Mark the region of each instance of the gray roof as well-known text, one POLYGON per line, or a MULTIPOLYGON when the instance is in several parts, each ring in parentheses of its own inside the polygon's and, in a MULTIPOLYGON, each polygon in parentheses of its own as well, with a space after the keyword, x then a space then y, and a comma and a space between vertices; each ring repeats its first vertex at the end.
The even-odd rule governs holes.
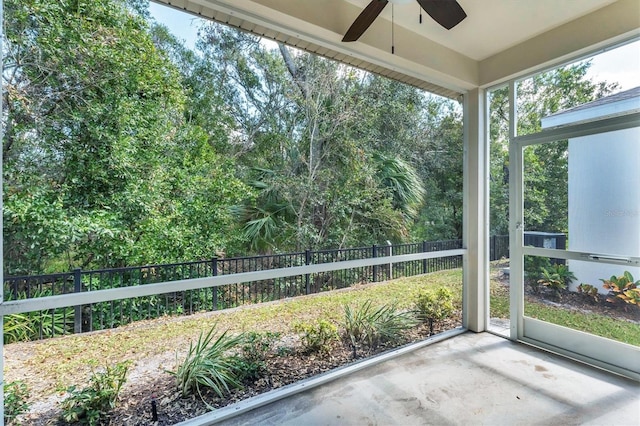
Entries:
POLYGON ((553 117, 558 115, 590 108, 606 105, 612 103, 634 98, 636 97, 640 97, 640 86, 608 96, 600 98, 596 100, 571 108, 557 112, 546 117, 553 117))

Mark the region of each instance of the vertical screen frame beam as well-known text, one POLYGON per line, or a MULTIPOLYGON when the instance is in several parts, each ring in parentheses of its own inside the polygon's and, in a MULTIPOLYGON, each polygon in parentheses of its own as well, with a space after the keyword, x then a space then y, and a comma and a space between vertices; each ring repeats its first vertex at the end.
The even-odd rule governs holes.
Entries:
POLYGON ((463 236, 464 246, 467 250, 463 271, 464 280, 463 301, 463 326, 471 331, 482 332, 488 330, 489 302, 489 241, 488 237, 489 223, 489 176, 488 157, 489 151, 487 93, 485 89, 477 88, 468 92, 463 100, 464 138, 463 191, 463 236))

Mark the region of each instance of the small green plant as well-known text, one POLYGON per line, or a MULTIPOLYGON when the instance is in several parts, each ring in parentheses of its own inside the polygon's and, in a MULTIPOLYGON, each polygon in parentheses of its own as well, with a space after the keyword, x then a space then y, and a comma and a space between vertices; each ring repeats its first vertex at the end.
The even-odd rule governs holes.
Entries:
POLYGON ((625 271, 620 277, 612 276, 607 280, 601 279, 603 283, 603 288, 609 290, 609 294, 607 296, 607 302, 619 304, 623 303, 633 305, 640 306, 640 280, 635 281, 632 275, 629 271, 625 271))
POLYGON ((28 341, 36 333, 33 327, 33 325, 28 315, 20 313, 21 314, 11 314, 4 316, 4 343, 6 344, 23 341, 28 341))
POLYGON ((569 269, 566 265, 560 264, 555 264, 547 268, 542 268, 542 278, 538 279, 538 283, 552 290, 553 294, 557 297, 559 297, 562 290, 566 289, 570 282, 576 279, 575 275, 569 269))
POLYGON ((4 387, 4 422, 7 424, 13 421, 17 416, 26 412, 29 408, 27 401, 29 397, 29 391, 24 381, 20 380, 6 383, 4 387))
POLYGON ((195 391, 204 402, 203 389, 209 389, 222 398, 231 388, 242 387, 236 373, 238 369, 238 357, 230 352, 242 344, 244 338, 242 335, 230 336, 227 330, 216 338, 216 324, 205 334, 201 333, 196 343, 191 342, 185 360, 178 364, 176 355, 177 370, 169 373, 175 377, 178 389, 183 396, 191 395, 195 391))
MULTIPOLYGON (((60 308, 58 309, 39 311, 17 314, 9 314, 4 317, 4 343, 7 344, 22 341, 38 340, 43 337, 53 337, 71 333, 73 329, 74 319, 74 313, 73 308, 60 308)), ((53 293, 49 290, 38 290, 31 293, 30 298, 36 298, 49 296, 53 293)), ((27 297, 25 292, 21 292, 18 297, 19 300, 26 299, 27 297)), ((11 300, 14 298, 10 296, 7 300, 11 300)))
POLYGON ((294 324, 294 331, 300 335, 303 347, 306 353, 310 353, 321 352, 325 353, 329 352, 332 342, 338 339, 338 334, 337 327, 330 322, 323 319, 321 319, 313 323, 298 323, 294 324))
POLYGON ((535 256, 524 256, 524 274, 526 282, 529 284, 533 292, 537 295, 540 291, 540 286, 538 282, 542 277, 543 273, 542 270, 551 267, 551 264, 549 259, 545 257, 535 256))
POLYGON ((434 323, 447 318, 452 315, 454 310, 453 301, 453 296, 450 290, 445 287, 439 287, 434 291, 424 290, 419 292, 415 297, 415 306, 418 318, 429 323, 430 334, 433 334, 433 327, 434 323))
POLYGON ((417 325, 415 319, 411 312, 403 312, 399 310, 396 303, 374 308, 370 300, 364 303, 355 309, 348 305, 344 306, 344 332, 343 339, 352 346, 354 357, 356 357, 358 346, 362 346, 371 350, 386 342, 396 343, 401 341, 403 337, 403 332, 417 325))
POLYGON ((240 381, 255 380, 267 373, 266 359, 274 344, 280 336, 280 333, 270 332, 249 332, 244 334, 244 338, 241 344, 241 353, 235 361, 236 374, 240 381))
POLYGON ((585 295, 587 298, 596 303, 600 301, 600 296, 598 290, 598 288, 592 285, 588 284, 581 283, 577 288, 578 293, 585 295))
POLYGON ((120 389, 126 381, 126 376, 130 362, 117 363, 114 367, 107 366, 104 372, 99 372, 95 373, 91 376, 89 386, 82 389, 77 389, 76 386, 71 386, 68 390, 69 395, 62 403, 62 419, 68 423, 78 423, 92 425, 96 425, 99 421, 104 419, 115 406, 120 389))

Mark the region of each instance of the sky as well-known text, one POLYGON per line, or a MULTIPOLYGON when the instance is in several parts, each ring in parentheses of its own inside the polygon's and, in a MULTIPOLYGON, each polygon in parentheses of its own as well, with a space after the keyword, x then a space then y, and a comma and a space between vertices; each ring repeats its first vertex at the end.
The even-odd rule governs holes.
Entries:
MULTIPOLYGON (((621 91, 640 86, 640 40, 621 47, 603 53, 593 58, 592 65, 588 72, 588 77, 595 81, 605 80, 609 82, 617 81, 621 91)), ((184 41, 187 47, 195 50, 195 45, 199 23, 202 19, 175 9, 150 2, 150 12, 157 22, 161 23, 168 27, 173 34, 184 41)))

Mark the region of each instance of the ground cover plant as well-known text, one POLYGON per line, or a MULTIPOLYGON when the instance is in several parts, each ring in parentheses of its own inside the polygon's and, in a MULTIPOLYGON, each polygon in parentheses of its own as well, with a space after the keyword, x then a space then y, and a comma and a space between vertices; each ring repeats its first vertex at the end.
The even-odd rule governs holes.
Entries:
POLYGON ((76 423, 94 425, 101 423, 110 413, 115 407, 121 389, 125 382, 129 366, 129 362, 121 362, 113 366, 106 366, 104 370, 96 372, 91 375, 89 385, 81 389, 73 385, 67 390, 68 396, 61 404, 62 412, 61 417, 64 422, 69 423, 76 423))

